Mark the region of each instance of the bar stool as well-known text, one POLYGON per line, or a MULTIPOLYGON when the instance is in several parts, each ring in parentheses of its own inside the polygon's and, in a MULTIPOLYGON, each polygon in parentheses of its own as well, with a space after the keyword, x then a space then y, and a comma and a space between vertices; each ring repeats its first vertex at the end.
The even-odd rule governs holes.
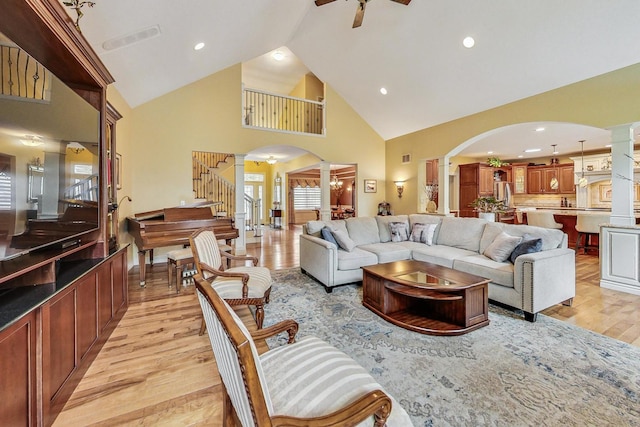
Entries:
POLYGON ((600 230, 600 224, 606 223, 610 222, 610 215, 606 214, 598 214, 578 213, 577 216, 576 227, 575 227, 578 234, 575 248, 576 252, 582 247, 586 255, 588 249, 599 249, 598 245, 591 244, 591 236, 599 236, 600 230), (580 240, 584 240, 582 244, 580 240))
MULTIPOLYGON (((176 288, 176 293, 180 293, 180 287, 185 270, 185 267, 189 266, 195 272, 194 258, 190 247, 174 250, 167 253, 168 286, 172 286, 173 277, 175 274, 176 288)), ((219 244, 219 250, 229 253, 233 250, 231 246, 224 244, 219 244)))
POLYGON ((526 211, 527 219, 527 224, 529 225, 553 229, 562 229, 563 225, 556 222, 552 213, 547 211, 526 211))

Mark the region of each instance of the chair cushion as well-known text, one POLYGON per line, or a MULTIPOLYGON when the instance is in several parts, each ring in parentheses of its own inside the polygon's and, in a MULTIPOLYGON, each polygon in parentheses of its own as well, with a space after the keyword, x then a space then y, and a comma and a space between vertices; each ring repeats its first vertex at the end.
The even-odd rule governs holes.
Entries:
POLYGON ((365 244, 375 243, 379 243, 380 239, 378 226, 375 218, 369 217, 353 217, 345 220, 347 230, 351 239, 355 242, 357 246, 365 244))
POLYGON ((460 258, 476 254, 477 252, 449 246, 437 245, 428 246, 424 244, 413 242, 401 242, 402 245, 411 249, 412 251, 412 257, 414 260, 434 263, 443 266, 452 268, 454 260, 460 258))
MULTIPOLYGON (((261 355, 260 360, 273 406, 272 415, 279 415, 301 417, 317 417, 329 414, 348 405, 364 394, 376 390, 384 390, 369 373, 347 355, 314 336, 307 336, 294 343, 275 348, 261 355)), ((387 422, 388 427, 413 425, 401 405, 392 400, 392 412, 387 422)), ((373 425, 372 418, 358 425, 369 426, 373 425)))
POLYGON ((193 254, 191 248, 183 248, 185 249, 180 249, 169 251, 167 254, 167 259, 170 260, 182 260, 186 259, 193 258, 193 254))
MULTIPOLYGON (((250 277, 248 283, 248 298, 263 298, 265 293, 271 286, 272 282, 270 274, 270 270, 264 267, 244 266, 228 268, 226 272, 248 273, 250 277)), ((212 284, 213 287, 223 299, 242 299, 242 280, 238 278, 217 277, 212 284)))

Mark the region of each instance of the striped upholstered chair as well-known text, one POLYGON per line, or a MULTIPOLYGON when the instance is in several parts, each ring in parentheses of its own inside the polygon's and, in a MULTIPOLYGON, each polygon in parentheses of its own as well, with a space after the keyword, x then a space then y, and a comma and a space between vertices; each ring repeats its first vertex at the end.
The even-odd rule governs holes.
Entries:
MULTIPOLYGON (((269 302, 272 281, 269 269, 257 266, 258 259, 254 257, 236 256, 220 250, 215 234, 211 228, 202 228, 193 233, 190 237, 190 246, 192 250, 197 272, 213 286, 221 297, 231 305, 252 305, 256 307, 255 313, 258 329, 262 328, 264 313, 263 306, 269 302), (222 257, 236 261, 252 261, 253 266, 239 266, 225 269, 222 257)), ((204 321, 201 330, 201 335, 204 331, 204 321)))
POLYGON ((196 274, 196 290, 203 313, 223 387, 223 426, 233 426, 234 412, 243 427, 281 426, 376 426, 403 427, 413 425, 406 411, 381 389, 380 385, 359 365, 345 354, 316 337, 306 337, 293 344, 298 325, 294 320, 286 320, 275 325, 250 333, 234 311, 205 280, 196 274), (261 340, 286 331, 289 335, 289 344, 280 346, 259 355, 254 340, 261 340))

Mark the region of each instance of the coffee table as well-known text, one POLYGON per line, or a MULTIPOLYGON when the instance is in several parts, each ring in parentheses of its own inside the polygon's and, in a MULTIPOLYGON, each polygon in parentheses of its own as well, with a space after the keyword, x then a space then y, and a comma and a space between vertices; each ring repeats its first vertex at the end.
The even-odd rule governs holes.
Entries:
POLYGON ((404 328, 425 334, 438 335, 461 335, 489 324, 488 313, 488 279, 429 263, 411 260, 394 262, 363 267, 363 305, 388 321, 404 328))

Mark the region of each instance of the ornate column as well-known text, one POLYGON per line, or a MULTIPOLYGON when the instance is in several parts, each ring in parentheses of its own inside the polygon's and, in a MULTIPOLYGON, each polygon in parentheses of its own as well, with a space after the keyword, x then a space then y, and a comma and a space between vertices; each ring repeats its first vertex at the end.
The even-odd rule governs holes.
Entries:
POLYGON ((321 194, 321 199, 320 220, 326 221, 331 220, 330 197, 330 163, 323 160, 320 164, 320 172, 321 194))
POLYGON ((235 192, 235 214, 234 218, 235 222, 235 226, 238 230, 239 234, 235 244, 235 254, 240 255, 246 255, 246 229, 245 225, 246 215, 244 204, 244 163, 246 155, 244 154, 234 154, 234 174, 236 191, 235 192))

